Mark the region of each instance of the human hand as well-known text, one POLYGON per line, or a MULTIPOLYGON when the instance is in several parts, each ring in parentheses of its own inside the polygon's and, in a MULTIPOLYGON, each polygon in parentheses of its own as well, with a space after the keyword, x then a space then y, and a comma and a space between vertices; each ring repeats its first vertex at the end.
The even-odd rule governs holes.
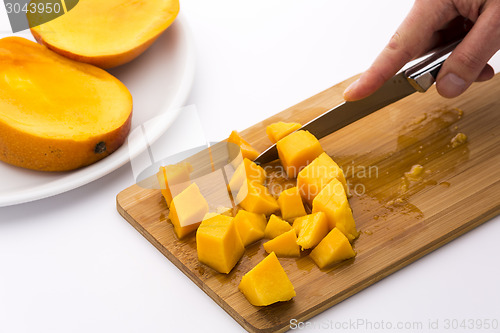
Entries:
POLYGON ((500 0, 416 0, 412 9, 384 49, 379 55, 369 69, 362 74, 359 79, 349 86, 344 93, 345 100, 352 101, 367 97, 379 88, 400 69, 411 60, 423 55, 431 49, 447 40, 466 34, 464 38, 444 63, 436 79, 437 90, 442 96, 450 98, 460 95, 475 81, 485 81, 491 79, 494 75, 493 68, 486 63, 500 48, 500 0), (467 27, 467 22, 473 23, 473 27, 467 27))

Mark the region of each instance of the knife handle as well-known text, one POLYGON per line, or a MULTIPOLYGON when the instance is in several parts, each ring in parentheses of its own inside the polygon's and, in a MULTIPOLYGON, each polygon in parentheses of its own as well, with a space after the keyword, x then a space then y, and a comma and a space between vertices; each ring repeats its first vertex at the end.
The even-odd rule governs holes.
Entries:
POLYGON ((455 48, 463 39, 459 39, 438 48, 432 51, 419 62, 406 70, 404 73, 411 85, 419 92, 425 92, 434 84, 440 69, 444 62, 455 48))

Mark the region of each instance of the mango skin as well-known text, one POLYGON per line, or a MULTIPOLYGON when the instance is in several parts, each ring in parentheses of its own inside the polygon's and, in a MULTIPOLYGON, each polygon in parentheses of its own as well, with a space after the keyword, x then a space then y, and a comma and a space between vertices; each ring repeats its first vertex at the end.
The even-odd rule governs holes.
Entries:
POLYGON ((83 167, 99 161, 119 148, 124 142, 130 130, 132 117, 132 96, 126 87, 117 79, 108 73, 91 65, 79 63, 63 57, 27 39, 16 37, 8 37, 0 40, 0 54, 2 58, 0 65, 0 160, 13 165, 29 169, 44 171, 67 171, 83 167), (35 114, 38 120, 30 122, 29 114, 35 114), (102 122, 92 119, 107 118, 102 122), (21 115, 27 119, 18 122, 21 115), (13 116, 7 112, 15 112, 18 116, 13 116), (65 82, 57 81, 60 76, 65 82), (116 119, 116 123, 112 120, 111 115, 116 119), (51 109, 47 109, 46 105, 51 105, 51 109), (84 108, 89 112, 81 112, 84 108), (101 131, 100 126, 107 129, 101 131))
POLYGON ((122 146, 130 132, 132 116, 131 113, 123 126, 111 132, 95 137, 91 140, 82 142, 76 142, 73 140, 59 140, 55 143, 54 139, 44 138, 14 129, 4 123, 0 123, 0 131, 1 135, 0 144, 0 160, 7 163, 18 167, 40 171, 55 172, 69 171, 81 168, 95 163, 108 156, 122 146), (95 153, 99 148, 101 142, 106 143, 104 152, 100 153, 95 153))

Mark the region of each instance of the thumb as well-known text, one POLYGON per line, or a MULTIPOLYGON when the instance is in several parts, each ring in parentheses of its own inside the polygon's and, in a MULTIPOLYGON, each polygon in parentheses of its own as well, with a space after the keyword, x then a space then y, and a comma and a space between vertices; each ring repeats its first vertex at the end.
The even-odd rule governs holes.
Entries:
POLYGON ((492 75, 484 75, 491 72, 487 63, 500 47, 500 21, 498 18, 500 11, 500 6, 490 6, 489 10, 485 10, 479 18, 471 30, 460 44, 456 48, 444 63, 436 81, 437 90, 443 96, 449 98, 455 97, 463 93, 474 81, 490 77, 492 75))

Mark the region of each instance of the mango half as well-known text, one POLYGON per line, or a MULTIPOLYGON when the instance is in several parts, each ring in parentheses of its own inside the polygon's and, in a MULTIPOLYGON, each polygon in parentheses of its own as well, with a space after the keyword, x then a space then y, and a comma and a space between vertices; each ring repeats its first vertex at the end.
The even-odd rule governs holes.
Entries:
POLYGON ((20 37, 8 37, 0 40, 0 160, 16 166, 37 170, 52 171, 66 171, 89 165, 107 156, 120 147, 123 143, 130 130, 132 113, 132 96, 126 87, 117 79, 103 70, 93 66, 76 62, 59 55, 36 43, 20 37))
POLYGON ((102 68, 111 68, 127 63, 141 54, 170 26, 177 16, 179 11, 179 0, 86 0, 80 2, 72 9, 65 14, 55 19, 31 29, 32 34, 38 42, 45 45, 56 52, 75 60, 92 64, 102 68))

